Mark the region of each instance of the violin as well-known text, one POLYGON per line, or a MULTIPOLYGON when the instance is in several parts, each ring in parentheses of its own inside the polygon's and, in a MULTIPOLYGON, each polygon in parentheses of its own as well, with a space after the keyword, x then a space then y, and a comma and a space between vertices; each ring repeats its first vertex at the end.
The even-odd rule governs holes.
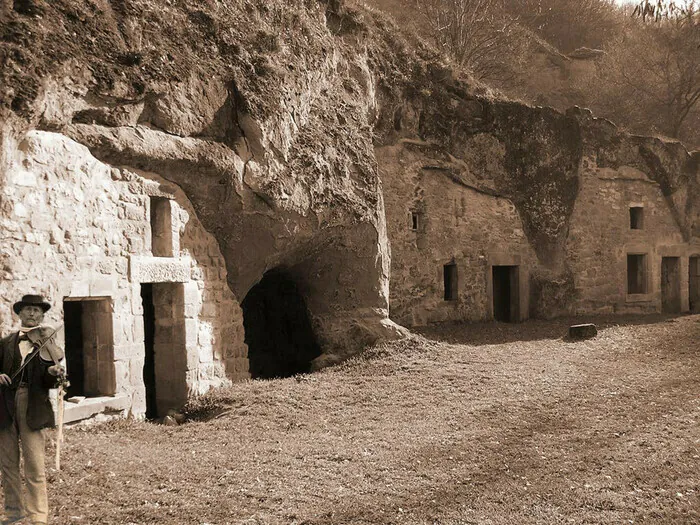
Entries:
POLYGON ((41 325, 30 329, 26 333, 27 339, 33 344, 35 348, 41 348, 40 353, 40 357, 46 361, 53 361, 56 365, 64 358, 65 354, 62 348, 55 341, 58 330, 48 326, 41 325))

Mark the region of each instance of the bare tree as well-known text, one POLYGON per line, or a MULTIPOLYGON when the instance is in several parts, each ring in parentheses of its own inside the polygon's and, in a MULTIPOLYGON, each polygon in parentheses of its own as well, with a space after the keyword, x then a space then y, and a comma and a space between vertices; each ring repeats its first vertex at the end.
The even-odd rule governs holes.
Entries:
POLYGON ((607 54, 600 64, 600 76, 596 81, 597 89, 593 104, 600 113, 612 118, 620 123, 639 130, 654 129, 663 134, 697 144, 700 137, 687 123, 697 118, 700 108, 700 32, 684 18, 671 18, 652 25, 639 27, 627 33, 607 49, 607 54))
POLYGON ((700 26, 700 21, 698 18, 698 6, 696 0, 640 0, 633 11, 633 15, 641 17, 644 21, 649 20, 659 21, 670 18, 683 19, 691 25, 700 26))
POLYGON ((503 0, 416 0, 416 6, 426 22, 435 41, 456 64, 470 70, 477 79, 485 81, 507 82, 513 75, 513 66, 522 60, 522 54, 527 46, 527 36, 518 24, 516 18, 507 14, 503 6, 503 0))
POLYGON ((508 12, 516 16, 528 27, 563 52, 569 52, 579 47, 600 47, 615 34, 619 32, 620 26, 620 18, 618 9, 612 0, 520 0, 516 2, 509 2, 506 7, 508 12))

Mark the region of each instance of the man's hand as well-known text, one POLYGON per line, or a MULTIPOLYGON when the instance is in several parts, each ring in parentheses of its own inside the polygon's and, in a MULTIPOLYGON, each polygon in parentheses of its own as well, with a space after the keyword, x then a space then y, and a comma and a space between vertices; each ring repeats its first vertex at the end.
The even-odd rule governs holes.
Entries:
POLYGON ((62 377, 65 375, 66 371, 64 366, 62 365, 54 365, 48 368, 48 370, 49 374, 62 377))
POLYGON ((10 377, 8 375, 4 374, 0 374, 0 385, 5 386, 10 386, 12 382, 10 377))

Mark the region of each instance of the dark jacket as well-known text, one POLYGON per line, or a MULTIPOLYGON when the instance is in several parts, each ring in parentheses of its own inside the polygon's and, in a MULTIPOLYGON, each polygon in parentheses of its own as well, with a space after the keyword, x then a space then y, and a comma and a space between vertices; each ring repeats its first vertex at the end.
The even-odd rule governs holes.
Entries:
MULTIPOLYGON (((27 417, 27 425, 34 430, 55 426, 54 413, 49 398, 49 389, 54 388, 57 382, 57 378, 49 373, 48 369, 53 363, 44 361, 40 356, 35 356, 25 369, 24 379, 29 385, 27 417)), ((19 350, 18 332, 15 332, 0 340, 0 372, 11 376, 20 367, 21 357, 19 350)), ((0 429, 8 427, 12 423, 14 415, 14 403, 15 385, 8 387, 0 387, 1 392, 0 400, 3 404, 0 408, 0 429)), ((26 358, 32 357, 33 353, 26 358)))

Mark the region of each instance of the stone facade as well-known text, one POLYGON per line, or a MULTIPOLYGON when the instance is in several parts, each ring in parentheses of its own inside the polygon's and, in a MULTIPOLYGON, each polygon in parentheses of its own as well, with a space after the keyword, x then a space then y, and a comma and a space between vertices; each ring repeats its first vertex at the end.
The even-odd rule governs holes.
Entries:
MULTIPOLYGON (((380 147, 377 153, 384 189, 389 236, 392 244, 391 318, 408 326, 444 321, 521 320, 528 318, 609 313, 697 312, 700 307, 700 242, 696 226, 696 163, 680 145, 648 138, 624 136, 605 122, 593 120, 585 113, 578 130, 581 157, 577 165, 569 164, 571 203, 549 201, 547 178, 532 182, 544 188, 527 199, 512 189, 516 176, 509 171, 505 144, 494 134, 476 134, 465 142, 459 158, 445 152, 441 144, 403 137, 397 145, 380 147), (545 217, 556 209, 547 250, 535 249, 542 227, 525 229, 522 216, 545 217), (511 302, 505 315, 500 310, 502 301, 511 302)), ((551 162, 545 155, 532 160, 543 164, 551 162)))
MULTIPOLYGON (((241 310, 227 283, 227 271, 216 240, 203 228, 183 191, 153 174, 111 167, 95 159, 85 147, 59 134, 31 130, 16 143, 5 145, 7 170, 0 191, 2 210, 0 220, 3 236, 1 252, 0 321, 5 334, 18 322, 11 312, 12 303, 24 293, 42 293, 53 305, 45 320, 52 325, 66 322, 63 338, 68 342, 83 341, 82 352, 67 347, 67 367, 87 397, 119 397, 118 409, 140 417, 147 412, 147 380, 143 376, 149 343, 155 358, 155 376, 149 379, 155 390, 152 414, 164 415, 169 408, 178 408, 192 393, 203 393, 212 387, 248 377, 247 350, 244 340, 241 310)), ((92 411, 82 409, 81 418, 92 411)))
POLYGON ((700 242, 686 242, 669 205, 659 185, 640 170, 627 166, 616 168, 598 168, 593 158, 584 158, 582 162, 580 191, 571 220, 567 245, 567 257, 574 277, 575 297, 573 304, 573 313, 647 313, 675 309, 663 305, 662 292, 665 286, 674 286, 678 295, 675 310, 685 312, 689 311, 689 256, 700 251, 700 242), (628 288, 628 255, 644 255, 641 279, 642 294, 628 288), (675 282, 662 284, 662 260, 669 257, 678 258, 679 272, 675 282), (635 225, 631 223, 631 213, 640 214, 635 225), (639 210, 632 213, 631 208, 639 210))
POLYGON ((415 326, 433 322, 490 320, 494 317, 494 267, 513 267, 517 271, 516 316, 519 321, 527 318, 529 294, 529 273, 537 258, 523 231, 523 225, 512 202, 469 182, 465 177, 456 177, 449 167, 440 166, 408 142, 397 146, 381 148, 377 153, 384 186, 388 228, 392 245, 392 270, 390 288, 391 318, 402 324, 415 326), (449 300, 445 296, 445 280, 456 278, 455 293, 449 300), (446 266, 453 266, 456 277, 445 277, 446 266))

